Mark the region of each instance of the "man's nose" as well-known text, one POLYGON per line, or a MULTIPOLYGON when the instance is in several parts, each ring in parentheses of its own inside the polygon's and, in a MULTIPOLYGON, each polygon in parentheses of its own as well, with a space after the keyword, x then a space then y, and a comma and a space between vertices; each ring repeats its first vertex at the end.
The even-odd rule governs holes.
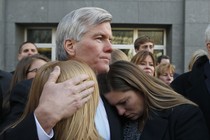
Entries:
POLYGON ((33 55, 35 53, 33 51, 29 50, 28 53, 28 55, 33 55))
POLYGON ((112 46, 112 44, 110 40, 107 40, 104 48, 105 50, 105 52, 110 52, 111 53, 113 49, 112 46))

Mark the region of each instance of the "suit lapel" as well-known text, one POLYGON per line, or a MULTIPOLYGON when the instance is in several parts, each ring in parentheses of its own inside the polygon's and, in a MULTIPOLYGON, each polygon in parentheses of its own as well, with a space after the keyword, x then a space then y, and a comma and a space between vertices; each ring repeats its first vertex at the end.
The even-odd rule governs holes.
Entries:
POLYGON ((105 96, 101 96, 101 98, 103 101, 105 109, 107 114, 107 118, 109 123, 110 130, 110 134, 111 140, 121 140, 122 138, 122 122, 121 122, 118 114, 117 113, 116 109, 109 104, 104 97, 105 96))

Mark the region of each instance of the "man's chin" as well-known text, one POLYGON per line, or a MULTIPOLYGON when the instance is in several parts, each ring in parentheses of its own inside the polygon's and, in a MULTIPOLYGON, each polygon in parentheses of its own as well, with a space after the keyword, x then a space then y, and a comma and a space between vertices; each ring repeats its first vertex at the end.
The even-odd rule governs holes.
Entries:
POLYGON ((107 73, 109 70, 109 65, 107 66, 103 66, 96 69, 95 68, 95 72, 96 74, 100 74, 107 73))

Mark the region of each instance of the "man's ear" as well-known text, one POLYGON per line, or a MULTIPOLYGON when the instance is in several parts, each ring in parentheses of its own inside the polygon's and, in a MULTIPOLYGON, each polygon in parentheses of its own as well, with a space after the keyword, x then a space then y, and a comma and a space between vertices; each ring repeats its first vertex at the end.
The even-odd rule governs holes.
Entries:
POLYGON ((73 45, 75 41, 73 40, 67 39, 69 40, 65 40, 64 44, 64 48, 66 52, 67 52, 70 57, 75 55, 75 52, 74 45, 73 45))

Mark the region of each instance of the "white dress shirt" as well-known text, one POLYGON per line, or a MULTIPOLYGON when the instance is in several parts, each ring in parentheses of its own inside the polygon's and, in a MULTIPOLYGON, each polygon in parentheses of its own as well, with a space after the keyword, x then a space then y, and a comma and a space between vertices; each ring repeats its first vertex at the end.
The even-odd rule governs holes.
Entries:
MULTIPOLYGON (((96 114, 94 119, 95 121, 96 129, 97 129, 100 136, 105 140, 110 140, 110 129, 107 117, 106 110, 105 110, 103 102, 101 98, 99 100, 98 108, 97 106, 96 114)), ((44 131, 37 119, 34 113, 34 116, 36 124, 37 131, 39 140, 50 140, 54 135, 53 129, 49 134, 48 134, 44 131)))

